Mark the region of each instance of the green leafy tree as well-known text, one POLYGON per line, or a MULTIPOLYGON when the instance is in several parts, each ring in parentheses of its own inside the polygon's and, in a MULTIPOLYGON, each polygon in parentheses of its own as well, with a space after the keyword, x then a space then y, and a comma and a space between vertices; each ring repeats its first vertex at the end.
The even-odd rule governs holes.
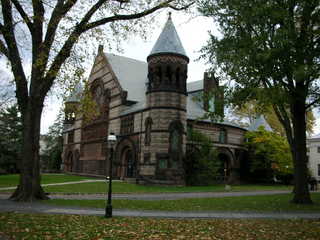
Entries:
POLYGON ((23 134, 21 174, 18 187, 12 195, 11 199, 21 201, 31 201, 37 199, 48 199, 40 184, 39 138, 40 134, 40 124, 44 101, 53 85, 58 83, 62 76, 68 76, 66 81, 81 77, 84 70, 76 67, 73 72, 71 66, 77 66, 86 58, 87 50, 93 36, 109 45, 114 41, 120 41, 128 37, 130 33, 136 33, 147 26, 145 17, 165 8, 171 8, 175 10, 186 9, 191 3, 187 0, 91 0, 87 1, 79 0, 55 0, 49 1, 35 0, 31 1, 13 0, 1 0, 0 31, 0 49, 1 57, 8 61, 11 67, 16 87, 16 96, 20 112, 22 116, 23 134), (101 40, 101 36, 106 37, 101 40), (82 51, 83 55, 79 55, 82 51))
POLYGON ((245 144, 248 149, 249 153, 250 168, 249 171, 251 174, 253 179, 257 178, 261 180, 269 181, 276 176, 283 176, 287 175, 292 174, 293 170, 292 158, 289 145, 287 142, 286 138, 282 137, 275 133, 267 131, 261 126, 257 131, 247 132, 245 136, 247 140, 245 144))
POLYGON ((1 151, 0 158, 0 169, 5 172, 10 173, 15 173, 19 172, 19 165, 21 162, 21 157, 22 135, 22 122, 21 115, 19 112, 17 105, 14 105, 0 112, 0 153, 1 151))
MULTIPOLYGON (((237 117, 236 122, 243 125, 248 126, 248 125, 253 123, 254 119, 258 117, 259 115, 263 114, 268 123, 273 130, 274 131, 278 134, 282 136, 286 136, 285 130, 283 126, 279 120, 271 105, 269 106, 265 106, 262 108, 258 105, 256 101, 252 101, 244 103, 240 106, 236 106, 233 110, 233 115, 237 117), (246 124, 243 124, 244 120, 246 124)), ((308 111, 306 116, 307 132, 310 136, 313 132, 313 129, 315 125, 315 117, 312 111, 308 111)))
POLYGON ((274 111, 286 132, 286 136, 292 152, 294 171, 294 196, 292 202, 303 204, 312 203, 308 189, 307 174, 306 137, 306 112, 319 105, 320 100, 319 95, 320 90, 319 81, 320 70, 319 65, 320 55, 319 33, 320 15, 319 0, 294 0, 272 0, 268 1, 252 0, 237 1, 233 0, 222 0, 217 1, 201 0, 199 4, 200 11, 206 16, 213 17, 219 25, 223 37, 219 38, 211 35, 208 44, 202 51, 208 58, 209 62, 219 67, 224 74, 234 81, 230 92, 233 102, 238 105, 250 100, 256 100, 260 107, 271 105, 274 111))
POLYGON ((188 129, 188 140, 191 144, 188 146, 187 151, 185 162, 185 166, 186 180, 187 185, 206 185, 211 184, 214 182, 220 168, 221 168, 220 163, 218 160, 217 153, 214 148, 211 140, 209 137, 194 129, 188 129))

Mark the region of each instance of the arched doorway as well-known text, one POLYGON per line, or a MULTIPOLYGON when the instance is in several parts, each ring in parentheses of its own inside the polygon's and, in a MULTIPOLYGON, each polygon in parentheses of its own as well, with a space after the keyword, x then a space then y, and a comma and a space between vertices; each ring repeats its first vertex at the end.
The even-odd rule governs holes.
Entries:
POLYGON ((220 153, 218 154, 218 158, 219 164, 218 171, 217 171, 220 178, 220 180, 228 181, 227 180, 229 179, 231 171, 231 160, 227 153, 220 153))
POLYGON ((135 158, 133 152, 133 151, 129 146, 125 146, 122 150, 120 160, 121 158, 120 168, 120 172, 118 173, 120 178, 132 178, 136 177, 136 165, 135 158))
POLYGON ((116 147, 115 152, 116 155, 115 160, 114 176, 121 179, 128 178, 136 178, 138 174, 137 149, 136 145, 134 141, 128 137, 127 137, 120 140, 116 147))

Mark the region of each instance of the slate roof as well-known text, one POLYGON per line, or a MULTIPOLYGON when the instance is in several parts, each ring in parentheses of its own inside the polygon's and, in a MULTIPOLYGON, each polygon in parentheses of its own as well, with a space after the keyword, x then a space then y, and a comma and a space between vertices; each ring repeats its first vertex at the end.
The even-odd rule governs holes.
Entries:
POLYGON ((249 131, 257 131, 260 126, 263 126, 264 127, 266 131, 270 131, 270 132, 274 131, 272 129, 265 119, 263 115, 261 115, 254 120, 254 121, 248 128, 249 131))
POLYGON ((154 54, 163 53, 172 53, 179 54, 184 56, 188 56, 187 55, 179 37, 171 18, 170 14, 169 17, 159 37, 151 51, 149 56, 154 54))
POLYGON ((319 134, 312 136, 307 139, 320 139, 320 134, 319 134))
POLYGON ((127 99, 133 101, 139 102, 145 99, 146 86, 147 80, 147 75, 148 67, 146 62, 141 61, 130 58, 125 57, 112 54, 105 54, 105 55, 113 70, 122 88, 126 91, 128 91, 127 99))
POLYGON ((189 82, 187 85, 187 92, 189 92, 202 91, 203 89, 203 80, 199 80, 197 81, 189 82))

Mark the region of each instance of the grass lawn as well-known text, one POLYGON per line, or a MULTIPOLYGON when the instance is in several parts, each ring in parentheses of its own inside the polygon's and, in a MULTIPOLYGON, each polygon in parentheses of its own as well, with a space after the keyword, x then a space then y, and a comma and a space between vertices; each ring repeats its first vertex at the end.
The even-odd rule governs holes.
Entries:
MULTIPOLYGON (((113 182, 113 193, 152 193, 185 192, 221 192, 226 191, 224 185, 202 186, 183 186, 179 187, 171 186, 146 186, 126 183, 124 182, 113 182)), ((45 192, 56 193, 106 193, 106 183, 102 182, 94 182, 92 183, 85 183, 68 185, 56 186, 51 186, 45 187, 45 192)), ((231 191, 264 191, 273 190, 290 190, 293 188, 290 186, 276 185, 239 185, 237 186, 232 186, 231 191)))
MULTIPOLYGON (((150 201, 140 200, 120 200, 114 199, 112 204, 114 208, 124 209, 145 210, 154 210, 177 211, 225 211, 248 212, 246 211, 255 212, 320 212, 320 193, 312 193, 313 205, 301 205, 291 204, 292 194, 265 195, 263 196, 248 196, 234 197, 212 198, 189 199, 169 200, 154 200, 150 201)), ((55 205, 74 206, 87 207, 104 208, 106 204, 105 200, 67 200, 53 199, 44 202, 55 205)))
MULTIPOLYGON (((178 192, 221 192, 226 191, 224 185, 220 184, 209 186, 183 186, 179 187, 173 186, 146 186, 126 183, 124 182, 113 182, 113 193, 155 193, 178 192)), ((44 187, 45 191, 51 193, 79 193, 83 194, 106 193, 106 182, 96 182, 88 183, 84 182, 84 183, 66 185, 50 186, 44 187)), ((290 190, 293 188, 290 186, 278 185, 239 185, 237 186, 232 186, 230 191, 257 191, 280 190, 290 190)), ((42 184, 67 182, 74 181, 79 181, 90 178, 84 177, 71 175, 61 174, 42 174, 42 184)), ((19 179, 19 175, 0 175, 0 187, 13 187, 17 185, 19 179)), ((3 191, 11 192, 7 190, 3 191)))
MULTIPOLYGON (((88 177, 84 177, 71 175, 61 174, 43 174, 41 183, 44 184, 54 183, 58 183, 74 181, 80 181, 85 179, 89 179, 88 177)), ((0 187, 12 187, 17 186, 17 185, 19 181, 19 175, 17 174, 11 174, 9 175, 0 175, 0 187)))
POLYGON ((196 219, 192 220, 174 219, 134 218, 115 217, 110 219, 106 219, 102 217, 73 215, 56 215, 34 214, 0 213, 0 236, 3 235, 13 239, 75 239, 80 240, 87 239, 138 240, 148 239, 156 240, 179 239, 212 239, 229 240, 233 239, 242 240, 253 240, 257 239, 262 240, 301 240, 305 239, 312 240, 318 240, 320 235, 320 222, 316 220, 250 220, 246 219, 234 220, 226 220, 220 219, 206 220, 196 219))

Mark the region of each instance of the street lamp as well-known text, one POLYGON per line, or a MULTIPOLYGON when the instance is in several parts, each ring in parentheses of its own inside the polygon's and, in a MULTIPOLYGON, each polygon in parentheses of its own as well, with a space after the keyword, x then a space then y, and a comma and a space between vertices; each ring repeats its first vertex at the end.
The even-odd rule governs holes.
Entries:
MULTIPOLYGON (((107 218, 111 218, 112 216, 112 206, 111 202, 112 192, 112 167, 113 157, 114 147, 116 143, 117 139, 114 133, 109 133, 111 134, 107 137, 107 141, 110 149, 109 162, 109 182, 107 199, 107 203, 105 211, 105 217, 107 218)), ((106 180, 108 180, 108 176, 106 176, 106 180)))

